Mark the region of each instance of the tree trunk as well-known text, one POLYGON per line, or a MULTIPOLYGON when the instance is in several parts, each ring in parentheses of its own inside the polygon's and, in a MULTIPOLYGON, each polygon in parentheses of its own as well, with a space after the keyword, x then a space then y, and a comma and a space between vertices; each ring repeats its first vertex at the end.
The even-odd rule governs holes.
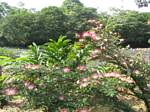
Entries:
POLYGON ((0 77, 2 74, 2 66, 0 66, 0 77))

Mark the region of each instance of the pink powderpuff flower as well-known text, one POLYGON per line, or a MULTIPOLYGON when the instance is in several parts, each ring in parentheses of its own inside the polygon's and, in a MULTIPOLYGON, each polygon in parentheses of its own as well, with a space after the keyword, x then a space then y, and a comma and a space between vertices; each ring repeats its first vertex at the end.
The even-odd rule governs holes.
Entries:
POLYGON ((64 67, 63 70, 64 73, 68 73, 72 70, 68 67, 64 67))
POLYGON ((81 78, 80 81, 83 82, 88 82, 90 79, 90 77, 86 77, 88 78, 81 78))
POLYGON ((87 22, 91 23, 95 23, 97 21, 93 19, 88 20, 87 22))
POLYGON ((3 90, 4 95, 11 96, 13 96, 17 94, 18 90, 16 89, 17 88, 12 87, 4 89, 4 92, 3 90))
POLYGON ((35 86, 32 82, 26 81, 24 81, 24 85, 27 89, 32 90, 36 87, 35 86))
POLYGON ((84 65, 78 65, 77 70, 81 71, 81 72, 86 70, 86 66, 84 65))
POLYGON ((26 64, 28 65, 24 65, 24 68, 27 69, 32 69, 33 70, 41 68, 40 67, 40 65, 26 64))
POLYGON ((97 36, 92 36, 91 39, 95 41, 98 40, 99 40, 97 36))
POLYGON ((34 84, 30 84, 30 86, 29 84, 27 88, 30 90, 32 90, 36 87, 35 86, 34 84))
POLYGON ((119 79, 122 81, 124 81, 128 83, 135 83, 134 80, 133 81, 130 77, 126 78, 128 77, 120 77, 119 79))
POLYGON ((76 37, 80 39, 81 37, 82 39, 82 35, 83 34, 79 33, 74 34, 76 35, 76 37))
POLYGON ((116 78, 121 77, 121 75, 117 73, 113 72, 109 73, 104 74, 105 77, 115 77, 116 78))
POLYGON ((91 57, 91 59, 95 59, 99 57, 98 56, 97 54, 92 54, 91 57))
POLYGON ((91 39, 95 41, 99 40, 100 39, 94 31, 91 31, 90 34, 91 39))
POLYGON ((97 54, 101 53, 101 49, 100 48, 96 48, 96 49, 92 51, 93 56, 94 55, 98 55, 97 54))
POLYGON ((90 84, 87 82, 81 82, 80 84, 80 88, 83 88, 88 86, 90 84))
POLYGON ((135 70, 134 73, 136 74, 140 74, 140 71, 139 70, 135 70))
POLYGON ((60 95, 59 98, 59 100, 63 101, 65 99, 64 95, 60 95))
POLYGON ((67 108, 62 108, 64 109, 60 109, 59 112, 69 112, 67 108))
POLYGON ((97 73, 95 73, 90 76, 94 79, 97 79, 102 78, 102 75, 97 73))
POLYGON ((122 81, 124 81, 128 83, 134 83, 134 79, 133 81, 130 77, 121 76, 120 74, 113 72, 109 73, 104 74, 104 77, 112 77, 120 79, 122 81))
POLYGON ((85 37, 91 36, 91 34, 88 30, 87 32, 83 32, 82 36, 85 37))

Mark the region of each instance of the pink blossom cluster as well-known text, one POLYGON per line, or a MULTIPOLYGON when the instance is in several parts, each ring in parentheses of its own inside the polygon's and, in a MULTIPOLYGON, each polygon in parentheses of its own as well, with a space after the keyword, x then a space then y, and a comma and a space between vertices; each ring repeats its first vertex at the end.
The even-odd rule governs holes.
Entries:
POLYGON ((9 87, 3 90, 3 94, 9 96, 13 96, 17 94, 18 93, 18 89, 15 87, 9 87))
POLYGON ((68 112, 70 111, 66 108, 61 108, 63 109, 59 109, 59 112, 68 112))
POLYGON ((35 88, 35 84, 29 81, 24 81, 24 86, 29 90, 33 90, 35 88))
POLYGON ((91 112, 91 110, 87 108, 81 108, 83 109, 78 109, 74 112, 91 112))
POLYGON ((77 68, 78 71, 82 72, 86 70, 86 66, 84 65, 78 65, 77 68))
POLYGON ((98 56, 102 51, 102 49, 101 48, 97 48, 91 52, 91 58, 93 59, 98 57, 98 56))
POLYGON ((116 78, 122 81, 129 83, 135 83, 134 80, 129 77, 127 77, 115 72, 112 72, 103 74, 94 73, 90 76, 85 78, 81 78, 81 79, 77 81, 77 84, 79 84, 81 89, 82 88, 83 88, 88 86, 89 84, 94 83, 98 84, 101 83, 97 80, 104 78, 112 78, 110 77, 115 78, 116 78))
POLYGON ((102 25, 99 21, 92 19, 94 20, 88 20, 87 22, 92 24, 97 27, 96 28, 98 31, 98 29, 102 29, 103 25, 103 23, 102 25))
MULTIPOLYGON (((78 109, 74 112, 91 112, 91 110, 87 108, 82 108, 84 109, 78 109)), ((68 112, 70 111, 66 108, 63 108, 58 111, 60 112, 68 112)))
POLYGON ((68 73, 72 71, 71 70, 69 67, 64 67, 63 70, 64 73, 68 73))
POLYGON ((82 88, 87 87, 90 83, 90 77, 85 77, 87 78, 82 78, 76 82, 78 83, 77 84, 81 85, 80 86, 80 88, 82 88))
POLYGON ((62 101, 66 98, 65 97, 64 95, 60 95, 58 99, 62 101))
POLYGON ((129 77, 127 77, 115 72, 112 72, 104 74, 104 77, 112 77, 120 79, 122 81, 129 83, 135 83, 133 79, 129 77))
POLYGON ((24 65, 25 70, 26 69, 30 69, 33 70, 41 68, 40 67, 40 65, 36 64, 26 64, 28 65, 24 65))
POLYGON ((79 41, 83 41, 85 39, 83 38, 89 37, 94 41, 99 40, 100 39, 94 31, 85 31, 87 32, 77 33, 76 35, 79 39, 79 41))

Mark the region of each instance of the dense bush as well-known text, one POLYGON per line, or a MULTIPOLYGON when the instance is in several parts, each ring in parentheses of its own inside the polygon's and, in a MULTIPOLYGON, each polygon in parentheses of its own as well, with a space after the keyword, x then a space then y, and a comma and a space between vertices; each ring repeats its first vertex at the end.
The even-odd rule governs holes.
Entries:
POLYGON ((34 44, 30 47, 30 51, 26 57, 22 57, 17 59, 12 65, 12 70, 11 74, 14 78, 13 82, 6 85, 3 90, 3 95, 10 96, 15 93, 21 95, 27 99, 27 104, 33 108, 37 108, 39 107, 44 108, 49 111, 60 111, 65 110, 72 111, 82 109, 89 109, 96 94, 102 94, 110 98, 115 97, 119 94, 124 90, 134 88, 135 82, 132 77, 132 72, 127 72, 127 63, 125 63, 126 57, 121 58, 122 55, 117 45, 121 42, 117 38, 117 34, 112 34, 106 31, 101 29, 100 32, 98 30, 97 34, 93 31, 84 32, 83 34, 79 36, 79 42, 72 43, 64 37, 60 37, 57 41, 52 40, 44 45, 38 46, 34 44), (99 66, 88 66, 90 62, 97 59, 100 61, 99 66))

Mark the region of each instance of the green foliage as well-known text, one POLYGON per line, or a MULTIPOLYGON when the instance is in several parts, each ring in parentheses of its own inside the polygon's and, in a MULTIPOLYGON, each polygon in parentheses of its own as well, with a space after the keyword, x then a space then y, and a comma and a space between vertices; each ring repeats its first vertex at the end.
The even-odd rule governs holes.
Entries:
POLYGON ((8 12, 9 12, 11 8, 8 4, 4 2, 0 2, 0 19, 5 16, 6 16, 8 12))
POLYGON ((32 23, 33 16, 32 16, 31 12, 30 12, 25 9, 17 9, 15 10, 16 9, 12 10, 10 14, 9 14, 5 17, 4 17, 0 26, 0 39, 2 39, 1 43, 1 47, 2 45, 13 46, 13 45, 20 46, 25 46, 27 42, 28 44, 28 39, 30 36, 31 27, 30 26, 32 23))
POLYGON ((43 49, 46 56, 45 58, 47 61, 47 63, 65 63, 62 61, 66 60, 68 54, 70 50, 70 40, 67 40, 66 37, 60 36, 57 42, 51 39, 50 42, 49 42, 45 44, 44 43, 43 49))
POLYGON ((1 38, 0 46, 18 46, 25 47, 33 43, 34 42, 37 44, 42 44, 46 42, 50 39, 52 39, 57 40, 60 35, 66 35, 73 40, 75 40, 74 37, 76 32, 81 32, 89 29, 90 28, 87 23, 87 20, 97 18, 97 14, 96 10, 97 9, 84 7, 83 4, 78 1, 73 1, 69 0, 71 1, 64 1, 64 3, 61 8, 57 7, 51 6, 44 8, 40 11, 34 13, 29 10, 22 8, 11 8, 11 9, 7 15, 2 18, 0 28, 0 40, 1 38), (52 38, 49 37, 54 37, 52 38))
POLYGON ((70 38, 71 38, 76 34, 74 33, 86 31, 90 29, 90 27, 87 23, 88 20, 92 19, 96 19, 98 18, 96 9, 94 8, 92 8, 84 7, 82 3, 77 0, 68 0, 64 1, 61 7, 63 10, 64 14, 68 15, 67 16, 67 22, 66 31, 67 29, 66 35, 70 38))
POLYGON ((107 22, 107 28, 115 32, 119 32, 121 36, 121 38, 125 39, 124 43, 122 44, 127 45, 128 45, 128 44, 132 46, 130 47, 138 47, 136 46, 142 47, 146 47, 150 46, 148 44, 149 35, 150 37, 149 32, 150 28, 149 27, 147 24, 148 19, 149 19, 148 17, 149 13, 145 14, 147 13, 140 13, 133 11, 118 11, 120 12, 115 15, 109 18, 109 20, 107 22))
POLYGON ((36 108, 40 107, 44 108, 49 111, 57 111, 67 107, 70 111, 74 111, 81 108, 90 106, 93 99, 92 99, 95 94, 102 94, 108 97, 114 97, 119 93, 118 88, 128 88, 133 83, 128 84, 127 76, 122 75, 124 71, 121 66, 115 63, 116 60, 112 59, 112 60, 108 59, 108 55, 113 56, 112 52, 116 54, 117 52, 117 46, 120 42, 116 39, 117 37, 104 30, 97 33, 101 35, 105 36, 99 40, 92 40, 92 37, 84 37, 83 41, 79 42, 71 43, 66 37, 60 36, 57 41, 51 40, 43 45, 38 46, 34 43, 30 48, 30 51, 26 58, 28 60, 20 59, 16 59, 16 66, 13 66, 15 71, 12 73, 16 76, 20 76, 18 77, 14 84, 20 89, 19 93, 28 100, 29 106, 36 108), (97 54, 97 58, 103 63, 98 67, 95 66, 89 69, 87 65, 93 58, 93 53, 101 52, 97 54), (93 74, 92 70, 94 67, 98 69, 93 74), (95 49, 101 49, 99 52, 99 50, 95 52, 95 49), (113 76, 106 76, 113 73, 113 76), (115 49, 111 50, 110 51, 110 47, 115 49), (81 47, 82 44, 85 47, 81 47), (18 65, 18 60, 20 62, 18 65))
POLYGON ((61 35, 65 35, 66 30, 64 25, 66 16, 63 13, 60 9, 61 8, 53 7, 48 7, 39 12, 35 13, 33 13, 30 11, 26 9, 14 9, 5 17, 1 20, 2 24, 0 26, 0 39, 2 40, 0 43, 1 46, 7 45, 8 46, 20 46, 24 47, 34 42, 38 44, 42 44, 46 42, 51 38, 48 37, 54 37, 53 39, 57 40, 57 37, 61 35))
POLYGON ((16 57, 16 53, 15 55, 14 52, 6 48, 1 48, 0 46, 0 56, 5 56, 15 58, 16 57))
POLYGON ((0 64, 0 66, 4 66, 7 65, 7 64, 12 62, 14 60, 12 58, 4 56, 0 56, 0 61, 1 59, 0 64))
MULTIPOLYGON (((4 89, 5 85, 4 81, 5 81, 7 77, 2 75, 0 75, 0 90, 4 89)), ((4 96, 3 95, 0 91, 0 108, 1 108, 5 105, 6 101, 6 97, 4 96)))

